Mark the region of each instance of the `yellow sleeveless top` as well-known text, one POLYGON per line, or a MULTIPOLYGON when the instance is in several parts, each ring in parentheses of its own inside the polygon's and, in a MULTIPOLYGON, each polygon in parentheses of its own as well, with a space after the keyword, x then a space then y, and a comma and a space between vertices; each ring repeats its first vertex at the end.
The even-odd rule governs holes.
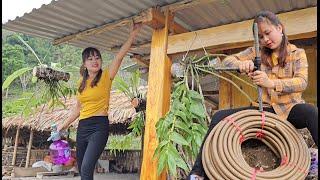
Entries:
MULTIPOLYGON (((87 80, 85 89, 81 93, 77 92, 77 97, 81 104, 79 121, 80 120, 94 116, 96 114, 103 112, 108 112, 110 94, 112 81, 109 76, 109 73, 107 68, 106 67, 103 71, 100 79, 96 86, 92 87, 91 87, 90 83, 91 85, 92 80, 87 80)), ((81 82, 82 82, 82 78, 81 77, 78 83, 78 87, 79 87, 81 82)))

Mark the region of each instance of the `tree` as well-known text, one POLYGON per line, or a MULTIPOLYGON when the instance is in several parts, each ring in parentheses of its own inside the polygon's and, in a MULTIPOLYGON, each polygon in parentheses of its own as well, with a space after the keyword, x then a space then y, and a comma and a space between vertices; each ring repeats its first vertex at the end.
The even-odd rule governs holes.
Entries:
POLYGON ((15 71, 22 68, 22 67, 26 66, 26 64, 24 60, 25 58, 23 51, 23 48, 19 45, 15 45, 5 44, 2 50, 2 78, 3 76, 2 83, 7 76, 11 74, 15 71))

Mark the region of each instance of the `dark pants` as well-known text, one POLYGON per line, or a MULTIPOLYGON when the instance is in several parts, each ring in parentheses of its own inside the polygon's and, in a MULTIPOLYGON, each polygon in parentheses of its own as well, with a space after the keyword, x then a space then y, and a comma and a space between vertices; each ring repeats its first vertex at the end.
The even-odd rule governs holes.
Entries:
MULTIPOLYGON (((318 111, 317 107, 314 106, 309 104, 296 104, 291 110, 289 114, 287 119, 292 125, 298 129, 304 128, 306 127, 310 132, 317 146, 318 146, 318 111)), ((242 110, 253 109, 257 109, 258 111, 258 107, 254 107, 253 106, 249 107, 246 107, 233 109, 223 110, 216 112, 213 116, 209 128, 200 148, 200 150, 194 165, 187 179, 189 179, 191 174, 196 174, 205 178, 205 179, 209 179, 205 173, 202 163, 202 151, 204 143, 207 137, 211 131, 221 120, 230 115, 242 110)), ((264 111, 269 111, 267 112, 275 113, 273 109, 274 108, 264 108, 264 111)))
POLYGON ((79 172, 81 176, 81 180, 93 180, 93 177, 95 166, 98 160, 106 145, 108 139, 109 131, 109 122, 108 117, 104 116, 93 116, 95 117, 90 117, 86 119, 80 120, 77 131, 76 144, 77 142, 76 148, 77 160, 79 172))

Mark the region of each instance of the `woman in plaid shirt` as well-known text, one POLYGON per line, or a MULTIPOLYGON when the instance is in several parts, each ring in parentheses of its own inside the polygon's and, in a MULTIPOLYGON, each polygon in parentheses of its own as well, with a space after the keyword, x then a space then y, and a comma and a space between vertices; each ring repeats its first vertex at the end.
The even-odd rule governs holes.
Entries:
MULTIPOLYGON (((262 11, 255 16, 254 23, 258 23, 259 37, 259 42, 262 47, 260 51, 261 55, 261 70, 254 71, 254 65, 253 61, 255 57, 255 49, 251 47, 237 54, 228 57, 224 59, 223 64, 228 67, 239 67, 241 73, 246 73, 252 79, 253 83, 262 87, 262 100, 267 107, 264 107, 264 111, 275 113, 282 119, 286 119, 297 128, 308 128, 317 146, 318 146, 318 108, 310 104, 306 104, 302 97, 302 92, 306 89, 308 80, 308 65, 305 51, 288 42, 288 38, 285 34, 284 27, 275 14, 269 11, 262 11)), ((195 163, 187 179, 208 179, 203 168, 201 157, 203 145, 207 137, 216 124, 226 117, 241 110, 252 109, 258 109, 258 107, 252 106, 234 109, 222 110, 214 114, 207 133, 201 147, 195 163)))

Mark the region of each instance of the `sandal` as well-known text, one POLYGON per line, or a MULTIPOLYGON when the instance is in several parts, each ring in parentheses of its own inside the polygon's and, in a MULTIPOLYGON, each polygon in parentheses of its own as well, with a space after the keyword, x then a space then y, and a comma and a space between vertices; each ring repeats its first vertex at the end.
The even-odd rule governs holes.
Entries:
POLYGON ((187 180, 205 180, 203 179, 205 178, 195 174, 192 174, 188 176, 187 180))

